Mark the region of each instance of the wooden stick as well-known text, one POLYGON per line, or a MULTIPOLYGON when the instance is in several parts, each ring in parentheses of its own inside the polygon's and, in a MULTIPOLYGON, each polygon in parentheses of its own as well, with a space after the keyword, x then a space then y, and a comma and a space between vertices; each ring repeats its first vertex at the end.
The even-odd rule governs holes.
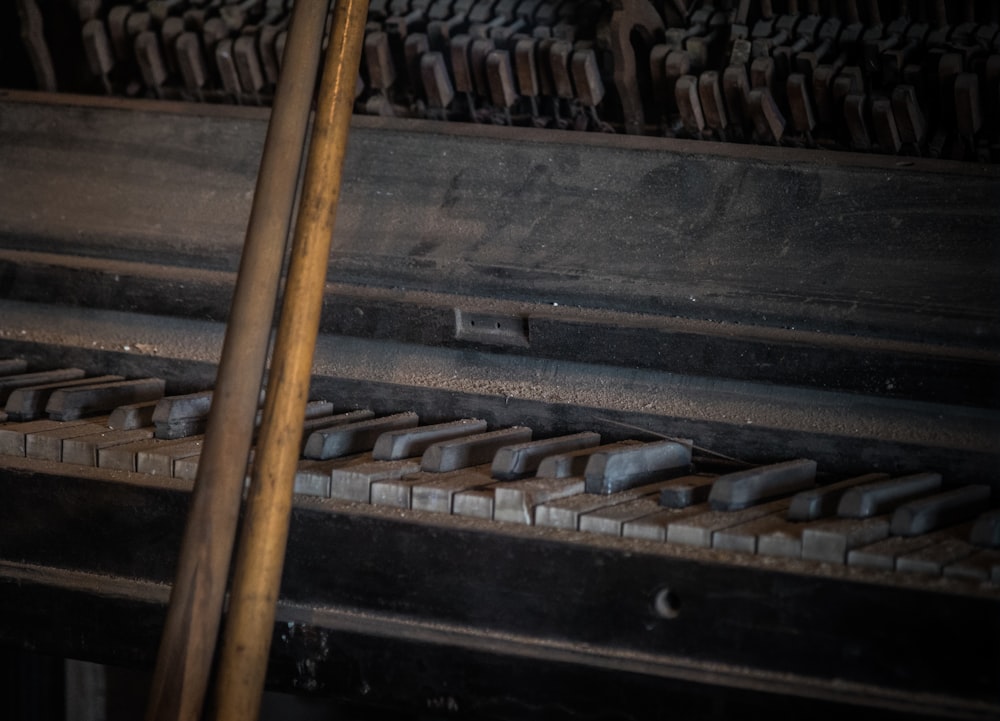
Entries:
POLYGON ((279 81, 265 143, 247 233, 220 362, 211 411, 156 666, 146 714, 147 721, 195 721, 201 717, 219 626, 270 335, 277 293, 319 61, 328 0, 304 0, 294 5, 283 72, 279 81))
POLYGON ((268 385, 262 426, 252 474, 251 488, 237 554, 234 579, 223 637, 214 716, 219 721, 253 721, 258 715, 265 676, 287 540, 296 467, 301 447, 303 418, 308 395, 331 244, 369 0, 338 0, 334 7, 334 18, 313 129, 288 273, 285 295, 268 385))

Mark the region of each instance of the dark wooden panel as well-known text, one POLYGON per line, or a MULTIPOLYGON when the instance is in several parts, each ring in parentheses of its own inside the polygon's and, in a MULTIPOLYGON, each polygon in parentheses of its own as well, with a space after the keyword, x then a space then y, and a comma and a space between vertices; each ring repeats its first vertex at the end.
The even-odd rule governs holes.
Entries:
MULTIPOLYGON (((431 290, 545 303, 574 304, 694 318, 992 347, 999 334, 997 170, 916 160, 900 166, 891 161, 728 146, 721 152, 685 142, 515 130, 501 135, 486 128, 451 128, 440 124, 356 118, 352 135, 330 279, 344 283, 431 290)), ((53 106, 30 102, 4 102, 0 123, 0 246, 234 270, 265 127, 264 113, 218 111, 151 112, 151 105, 53 106)))

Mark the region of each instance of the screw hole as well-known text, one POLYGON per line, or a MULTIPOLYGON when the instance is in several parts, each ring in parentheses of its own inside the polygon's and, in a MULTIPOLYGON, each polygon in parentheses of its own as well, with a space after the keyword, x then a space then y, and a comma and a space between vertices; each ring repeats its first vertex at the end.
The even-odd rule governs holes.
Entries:
POLYGON ((656 593, 653 603, 655 613, 661 618, 668 619, 673 619, 678 617, 680 609, 680 600, 679 596, 668 588, 662 588, 656 593))
POLYGON ((501 324, 500 322, 496 322, 496 328, 499 329, 501 328, 501 324))

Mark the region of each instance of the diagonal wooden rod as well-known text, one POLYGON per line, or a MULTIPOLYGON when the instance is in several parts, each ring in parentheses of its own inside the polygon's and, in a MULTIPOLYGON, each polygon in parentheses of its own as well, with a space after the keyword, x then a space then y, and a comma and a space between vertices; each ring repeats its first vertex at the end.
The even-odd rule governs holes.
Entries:
POLYGON ((300 453, 305 413, 337 207, 369 0, 337 0, 311 139, 287 277, 285 294, 267 389, 263 420, 252 472, 251 487, 237 553, 234 578, 223 636, 215 703, 216 721, 254 721, 258 717, 287 542, 296 467, 300 453))
POLYGON ((284 255, 318 68, 329 0, 301 0, 294 5, 281 75, 270 119, 219 368, 208 425, 150 693, 146 721, 195 721, 201 717, 216 643, 239 512, 284 255))

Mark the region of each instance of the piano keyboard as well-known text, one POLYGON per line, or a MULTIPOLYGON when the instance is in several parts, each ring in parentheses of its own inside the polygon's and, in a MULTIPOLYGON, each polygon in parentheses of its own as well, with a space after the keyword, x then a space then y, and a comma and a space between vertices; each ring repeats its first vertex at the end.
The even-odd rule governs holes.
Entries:
MULTIPOLYGON (((536 438, 528 426, 489 428, 485 421, 469 417, 427 425, 411 410, 380 416, 364 409, 343 410, 326 401, 313 401, 307 408, 302 458, 295 478, 296 493, 341 501, 541 527, 753 555, 771 561, 791 559, 1000 585, 1000 510, 991 507, 989 486, 946 487, 947 479, 932 471, 892 478, 880 473, 843 479, 829 478, 809 458, 753 467, 703 451, 694 439, 629 440, 603 444, 599 434, 586 431, 550 438, 536 438)), ((75 465, 194 481, 211 392, 165 397, 163 380, 89 376, 77 369, 31 372, 21 360, 0 360, 0 455, 29 458, 75 465)))
MULTIPOLYGON (((691 3, 617 2, 562 0, 372 0, 357 91, 358 113, 601 132, 615 132, 994 162, 1000 161, 1000 27, 996 3, 782 1, 691 3)), ((77 5, 81 42, 94 89, 120 95, 262 105, 272 99, 286 40, 289 9, 286 0, 160 0, 120 3, 81 0, 77 5)))

